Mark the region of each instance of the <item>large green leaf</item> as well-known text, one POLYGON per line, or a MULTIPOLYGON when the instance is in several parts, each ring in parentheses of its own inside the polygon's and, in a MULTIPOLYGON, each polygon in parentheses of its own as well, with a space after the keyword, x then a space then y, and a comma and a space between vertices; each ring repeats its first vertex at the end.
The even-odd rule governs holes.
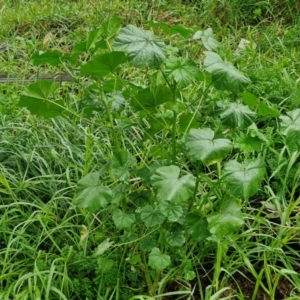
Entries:
POLYGON ((162 104, 173 100, 173 95, 171 90, 167 87, 162 85, 158 85, 152 90, 149 88, 142 89, 138 91, 137 96, 132 99, 131 104, 136 110, 145 110, 143 109, 149 110, 153 109, 158 106, 162 104))
POLYGON ((300 129, 300 109, 295 109, 295 110, 287 112, 286 114, 288 115, 284 116, 280 116, 279 118, 281 119, 281 128, 284 134, 286 135, 290 129, 296 130, 300 129))
POLYGON ((292 127, 287 131, 286 138, 285 142, 290 151, 300 151, 300 128, 292 127))
POLYGON ((164 166, 166 167, 161 167, 157 169, 155 173, 151 178, 152 185, 156 188, 157 192, 157 198, 160 200, 171 200, 175 203, 180 203, 185 201, 193 195, 195 186, 195 178, 190 174, 184 176, 180 178, 179 177, 180 172, 180 168, 176 166, 164 166))
POLYGON ((160 252, 159 248, 153 248, 149 255, 149 266, 156 270, 162 270, 166 268, 171 262, 170 256, 163 254, 160 252))
POLYGON ((31 113, 45 118, 51 118, 59 116, 67 115, 67 109, 63 106, 64 104, 62 100, 58 100, 54 101, 52 99, 54 92, 58 89, 59 85, 53 82, 42 80, 29 85, 21 95, 20 100, 18 104, 20 107, 24 107, 28 108, 31 113))
POLYGON ((199 71, 195 63, 189 59, 180 57, 181 58, 171 58, 167 60, 166 65, 165 73, 168 79, 174 80, 177 84, 179 88, 183 88, 190 84, 192 82, 198 79, 199 75, 199 71))
POLYGON ((220 47, 221 44, 214 38, 213 32, 211 28, 209 28, 203 31, 198 31, 194 34, 193 39, 201 39, 203 44, 206 49, 210 51, 214 50, 219 47, 220 47))
POLYGON ((221 112, 220 116, 223 123, 233 128, 245 128, 252 124, 254 116, 256 115, 256 113, 252 111, 246 106, 242 104, 236 103, 229 103, 219 102, 218 104, 219 108, 220 106, 221 112))
POLYGON ((127 58, 124 52, 121 52, 115 51, 113 52, 112 52, 101 54, 95 56, 89 61, 81 67, 81 74, 84 76, 89 76, 93 75, 95 76, 102 77, 114 71, 115 68, 119 65, 126 62, 127 58))
POLYGON ((126 150, 121 150, 120 152, 116 153, 113 157, 111 161, 111 166, 112 174, 120 180, 125 181, 129 179, 130 175, 129 171, 134 165, 135 167, 136 162, 135 158, 126 150))
POLYGON ((118 229, 125 229, 131 227, 131 225, 135 222, 135 218, 134 214, 127 214, 123 212, 119 209, 118 209, 114 211, 113 214, 112 218, 115 224, 118 229))
POLYGON ((61 63, 61 62, 60 58, 62 57, 62 53, 60 51, 56 50, 50 50, 52 51, 41 52, 43 51, 38 51, 33 54, 31 58, 33 60, 33 64, 36 66, 38 66, 44 64, 49 64, 53 66, 56 66, 61 63))
POLYGON ((148 205, 141 209, 141 220, 145 223, 147 227, 153 227, 162 224, 165 218, 164 214, 163 214, 158 210, 154 210, 152 206, 148 205))
POLYGON ((183 210, 182 206, 174 204, 175 203, 164 201, 162 201, 159 206, 160 211, 167 217, 169 221, 174 222, 175 222, 180 219, 183 214, 183 210))
POLYGON ((261 158, 253 160, 247 160, 242 164, 234 160, 227 162, 224 167, 224 177, 227 182, 230 191, 235 197, 248 199, 252 196, 256 194, 264 177, 265 173, 265 161, 261 158))
POLYGON ((219 239, 221 239, 228 235, 235 233, 236 231, 240 229, 244 222, 242 213, 239 205, 236 199, 228 197, 223 199, 218 211, 208 216, 207 221, 208 219, 208 228, 212 234, 216 236, 219 239))
POLYGON ((112 191, 107 187, 99 185, 99 172, 89 173, 78 182, 75 192, 74 204, 80 208, 84 208, 92 212, 98 212, 102 208, 106 206, 112 199, 112 191))
POLYGON ((205 52, 206 56, 204 62, 204 66, 206 71, 212 74, 212 79, 213 83, 217 89, 230 91, 234 93, 238 93, 242 92, 247 85, 251 81, 246 77, 238 70, 233 66, 231 62, 223 61, 221 57, 217 54, 213 52, 205 52))
POLYGON ((166 49, 165 45, 162 41, 158 40, 156 36, 150 31, 143 30, 136 27, 132 25, 129 25, 121 29, 114 42, 113 46, 115 50, 126 51, 128 52, 129 60, 133 65, 138 66, 147 66, 151 68, 158 68, 165 59, 165 55, 166 49))
POLYGON ((208 223, 206 218, 204 218, 199 214, 195 212, 191 213, 188 213, 185 220, 185 228, 188 234, 190 234, 195 241, 199 242, 203 241, 208 237, 211 235, 208 229, 208 223))
POLYGON ((214 163, 219 162, 226 157, 232 148, 232 144, 230 140, 221 138, 215 139, 214 136, 215 135, 214 131, 208 128, 203 129, 191 129, 185 140, 185 144, 188 149, 188 155, 192 158, 197 160, 201 160, 205 165, 210 165, 214 163))

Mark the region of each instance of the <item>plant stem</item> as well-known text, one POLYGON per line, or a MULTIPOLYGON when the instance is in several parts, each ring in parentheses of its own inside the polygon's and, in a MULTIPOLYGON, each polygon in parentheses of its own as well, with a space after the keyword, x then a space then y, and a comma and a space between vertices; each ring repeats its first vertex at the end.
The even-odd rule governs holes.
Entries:
POLYGON ((104 106, 108 119, 109 125, 110 123, 111 137, 114 143, 114 149, 116 152, 120 152, 121 149, 119 139, 117 133, 114 128, 114 126, 113 117, 111 113, 110 108, 106 100, 104 99, 103 94, 101 83, 101 82, 98 81, 98 85, 100 89, 100 97, 99 97, 101 101, 104 106))

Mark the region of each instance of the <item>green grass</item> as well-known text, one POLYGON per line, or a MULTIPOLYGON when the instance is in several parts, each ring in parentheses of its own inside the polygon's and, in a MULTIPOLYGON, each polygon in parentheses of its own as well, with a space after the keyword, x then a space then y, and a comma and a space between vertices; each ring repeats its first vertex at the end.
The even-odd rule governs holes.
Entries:
MULTIPOLYGON (((207 166, 186 158, 184 143, 185 130, 179 131, 178 137, 171 134, 174 124, 171 106, 144 118, 127 104, 120 116, 112 113, 113 123, 107 122, 107 112, 101 111, 92 118, 79 116, 81 104, 86 95, 86 81, 64 82, 56 96, 64 99, 69 109, 76 112, 67 118, 42 119, 30 114, 28 110, 17 105, 25 87, 17 82, 10 84, 1 84, 0 103, 0 299, 87 299, 91 300, 166 299, 260 299, 267 295, 270 299, 298 299, 300 290, 299 265, 299 151, 291 151, 286 144, 285 136, 280 132, 280 119, 261 115, 255 119, 256 125, 244 130, 245 134, 258 137, 263 145, 259 153, 266 161, 267 171, 258 193, 252 197, 239 202, 243 214, 244 224, 242 228, 218 241, 211 237, 206 241, 196 241, 186 233, 184 246, 169 247, 165 239, 177 228, 155 226, 147 228, 138 218, 130 230, 119 230, 113 220, 115 212, 108 206, 94 212, 74 205, 77 184, 85 176, 94 172, 101 172, 101 183, 115 191, 115 208, 139 216, 141 204, 145 200, 154 205, 156 195, 151 192, 150 184, 143 183, 139 178, 152 163, 164 164, 163 158, 180 167, 180 177, 191 173, 198 175, 198 184, 190 210, 202 214, 217 213, 220 199, 229 195, 225 193, 225 183, 217 181, 224 164, 207 166), (111 164, 115 154, 116 145, 129 151, 136 161, 128 181, 120 182, 111 164), (165 252, 171 256, 171 266, 163 271, 154 271, 148 256, 158 240, 162 256, 165 252), (150 129, 158 120, 162 124, 155 135, 150 129), (289 286, 287 294, 280 294, 283 286, 289 286)), ((218 52, 222 58, 227 59, 252 80, 247 90, 283 115, 298 107, 299 85, 299 5, 293 1, 264 1, 263 5, 253 1, 129 1, 60 1, 56 0, 48 1, 0 1, 0 42, 8 43, 8 50, 0 53, 0 73, 15 74, 20 78, 36 78, 38 74, 52 74, 65 71, 62 66, 57 68, 49 65, 34 66, 30 57, 37 51, 59 50, 65 54, 69 53, 75 44, 85 40, 90 30, 100 26, 110 17, 122 17, 122 27, 131 24, 149 29, 147 21, 152 20, 194 28, 213 28, 216 38, 224 45, 218 52), (243 37, 257 46, 235 55, 235 50, 243 37)), ((219 136, 229 128, 220 121, 216 106, 216 102, 239 97, 227 92, 219 91, 203 80, 182 90, 182 104, 188 101, 184 112, 199 120, 200 128, 211 127, 219 136)), ((165 36, 160 28, 153 28, 154 32, 169 45, 170 56, 192 58, 202 69, 204 46, 190 39, 165 36)), ((146 86, 150 84, 151 71, 126 65, 120 72, 120 78, 124 81, 146 86)), ((227 159, 251 159, 256 157, 256 150, 241 150, 237 143, 227 159)), ((240 133, 238 129, 230 129, 225 136, 235 141, 240 133)), ((88 56, 83 55, 81 60, 88 60, 88 56)))

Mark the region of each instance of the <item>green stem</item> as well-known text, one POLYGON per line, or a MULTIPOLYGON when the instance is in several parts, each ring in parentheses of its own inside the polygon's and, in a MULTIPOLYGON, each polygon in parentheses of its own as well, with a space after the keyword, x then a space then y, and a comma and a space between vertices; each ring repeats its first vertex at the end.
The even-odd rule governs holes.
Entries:
POLYGON ((192 211, 191 210, 196 199, 198 189, 200 181, 199 179, 200 167, 200 162, 198 162, 196 169, 196 182, 193 196, 190 200, 188 208, 188 211, 192 211))
POLYGON ((121 148, 117 132, 115 131, 114 126, 113 117, 111 113, 110 108, 106 100, 104 99, 102 89, 101 82, 98 82, 98 84, 100 91, 100 100, 104 106, 110 127, 111 133, 111 137, 114 143, 114 147, 116 152, 120 152, 121 148))
POLYGON ((153 285, 150 274, 147 263, 145 255, 145 253, 141 253, 143 254, 141 255, 143 266, 142 264, 142 269, 144 272, 145 277, 150 295, 151 295, 152 289, 152 285, 153 285))
POLYGON ((172 162, 175 166, 176 161, 177 151, 176 137, 177 133, 177 115, 176 111, 173 111, 173 116, 172 133, 172 162))

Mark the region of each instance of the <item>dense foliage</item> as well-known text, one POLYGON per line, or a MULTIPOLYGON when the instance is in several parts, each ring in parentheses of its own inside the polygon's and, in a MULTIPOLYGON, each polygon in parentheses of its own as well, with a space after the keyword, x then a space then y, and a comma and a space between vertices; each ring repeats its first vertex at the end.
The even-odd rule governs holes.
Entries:
MULTIPOLYGON (((252 282, 251 299, 259 299, 261 291, 271 299, 278 299, 278 287, 283 278, 290 283, 296 298, 300 287, 299 275, 298 231, 300 128, 300 111, 295 97, 299 94, 296 78, 288 76, 284 60, 278 69, 262 65, 255 69, 253 65, 264 45, 253 40, 242 38, 236 48, 230 47, 215 29, 151 19, 140 25, 127 24, 124 18, 109 16, 87 32, 84 40, 77 41, 69 50, 31 48, 31 63, 39 73, 48 70, 68 73, 72 81, 67 83, 54 80, 40 80, 2 93, 9 104, 3 105, 0 176, 1 209, 0 232, 0 299, 133 299, 243 299, 243 288, 239 288, 239 276, 252 282)), ((264 14, 274 16, 264 8, 256 9, 250 23, 258 20, 264 14)), ((297 62, 293 62, 294 72, 298 72, 297 62)), ((286 14, 277 6, 276 13, 286 14)), ((200 11, 203 4, 195 3, 200 11)))

